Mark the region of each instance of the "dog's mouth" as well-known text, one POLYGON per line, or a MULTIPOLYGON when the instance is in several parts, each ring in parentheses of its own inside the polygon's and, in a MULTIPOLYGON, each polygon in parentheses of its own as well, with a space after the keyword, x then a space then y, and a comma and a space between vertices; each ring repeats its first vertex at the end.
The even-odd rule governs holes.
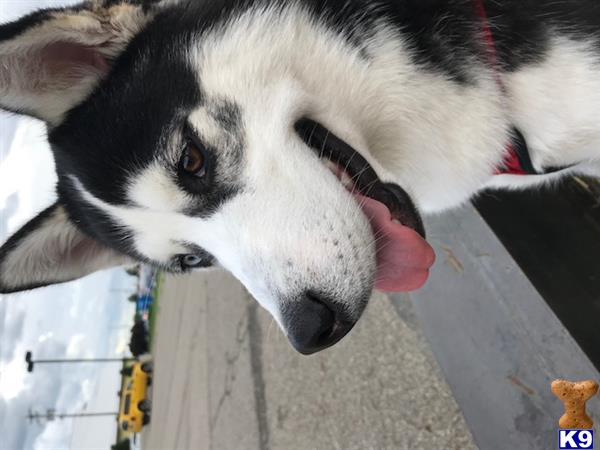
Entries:
POLYGON ((410 196, 398 185, 381 181, 375 171, 362 155, 345 142, 318 123, 309 119, 302 119, 294 127, 302 139, 324 159, 327 166, 353 195, 370 222, 376 242, 377 264, 375 288, 387 292, 403 292, 418 289, 424 284, 435 258, 433 250, 425 240, 425 231, 421 217, 410 196))

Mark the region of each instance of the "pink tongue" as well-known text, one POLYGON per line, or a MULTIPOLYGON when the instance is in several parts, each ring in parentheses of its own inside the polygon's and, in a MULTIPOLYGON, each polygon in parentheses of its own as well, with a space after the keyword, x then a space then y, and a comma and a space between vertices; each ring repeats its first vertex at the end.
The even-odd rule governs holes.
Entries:
POLYGON ((364 212, 369 219, 374 233, 377 239, 376 247, 377 267, 375 289, 386 292, 403 292, 415 290, 423 286, 429 276, 429 271, 435 260, 435 254, 430 245, 415 231, 392 220, 390 212, 385 205, 377 201, 359 194, 355 194, 364 212))

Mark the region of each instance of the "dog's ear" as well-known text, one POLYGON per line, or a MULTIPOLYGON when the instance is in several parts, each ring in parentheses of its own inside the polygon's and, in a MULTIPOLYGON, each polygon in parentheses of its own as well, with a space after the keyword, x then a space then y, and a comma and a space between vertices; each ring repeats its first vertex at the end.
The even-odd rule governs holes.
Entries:
POLYGON ((77 279, 96 271, 133 262, 129 257, 117 253, 84 234, 71 222, 63 206, 57 203, 41 213, 25 225, 0 248, 0 293, 10 293, 77 279))
POLYGON ((94 87, 109 71, 112 63, 135 35, 141 31, 157 11, 146 2, 133 3, 129 0, 93 0, 71 8, 41 10, 11 23, 0 25, 0 108, 37 117, 52 125, 57 125, 67 111, 85 99, 94 87))

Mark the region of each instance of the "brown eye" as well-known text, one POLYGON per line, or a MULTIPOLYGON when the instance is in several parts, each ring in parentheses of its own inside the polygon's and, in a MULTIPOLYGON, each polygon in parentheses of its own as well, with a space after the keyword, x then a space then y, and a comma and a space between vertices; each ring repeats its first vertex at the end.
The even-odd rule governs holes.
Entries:
POLYGON ((205 165, 206 165, 205 156, 202 150, 192 142, 188 142, 183 152, 180 162, 181 169, 187 173, 201 178, 206 172, 205 165))

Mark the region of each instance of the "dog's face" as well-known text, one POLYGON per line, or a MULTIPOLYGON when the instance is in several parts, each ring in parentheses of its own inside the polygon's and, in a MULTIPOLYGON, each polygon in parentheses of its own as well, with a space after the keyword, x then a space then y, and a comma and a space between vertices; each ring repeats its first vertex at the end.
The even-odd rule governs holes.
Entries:
POLYGON ((145 261, 175 273, 211 266, 222 266, 233 273, 277 321, 299 351, 309 354, 334 344, 350 330, 363 312, 374 286, 389 290, 410 290, 421 286, 433 261, 432 251, 418 233, 423 233, 419 217, 408 196, 399 187, 381 182, 364 157, 310 118, 310 100, 292 80, 278 79, 258 84, 242 73, 220 73, 202 50, 202 25, 186 16, 190 11, 173 9, 159 13, 151 7, 109 2, 110 6, 48 14, 19 32, 0 42, 0 57, 22 66, 45 65, 31 82, 15 79, 17 70, 5 64, 0 79, 8 80, 8 88, 0 92, 0 104, 9 109, 26 112, 47 121, 59 179, 59 201, 16 234, 0 249, 0 289, 14 291, 72 279, 98 269, 132 260, 145 261), (53 35, 53 22, 62 20, 76 28, 60 39, 53 35), (121 29, 119 38, 101 36, 121 29), (25 45, 30 47, 27 58, 20 53, 25 45), (390 215, 407 226, 392 222, 390 215))

